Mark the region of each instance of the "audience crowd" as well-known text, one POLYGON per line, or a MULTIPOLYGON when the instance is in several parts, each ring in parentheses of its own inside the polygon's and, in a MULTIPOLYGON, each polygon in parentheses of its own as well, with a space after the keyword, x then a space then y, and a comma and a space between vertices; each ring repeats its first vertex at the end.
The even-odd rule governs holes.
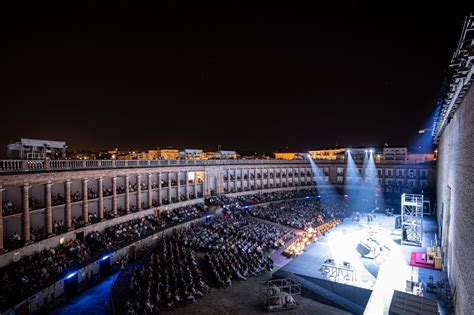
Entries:
POLYGON ((161 241, 159 248, 141 268, 135 268, 132 272, 131 281, 129 289, 129 298, 126 304, 126 313, 130 315, 139 314, 159 314, 159 310, 171 310, 189 303, 194 303, 198 297, 202 297, 209 291, 209 287, 204 281, 195 256, 193 251, 180 244, 172 237, 168 237, 161 241))

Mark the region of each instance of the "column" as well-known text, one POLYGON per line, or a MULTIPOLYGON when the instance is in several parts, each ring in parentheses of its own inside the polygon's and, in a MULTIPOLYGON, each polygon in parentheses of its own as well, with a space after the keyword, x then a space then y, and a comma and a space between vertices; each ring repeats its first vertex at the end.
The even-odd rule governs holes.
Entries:
POLYGON ((162 203, 162 173, 160 173, 162 172, 158 173, 158 204, 161 205, 162 203))
POLYGON ((88 206, 88 189, 87 182, 88 184, 88 179, 84 179, 83 182, 83 188, 82 186, 83 196, 82 215, 84 223, 86 226, 88 223, 88 217, 89 213, 88 206))
POLYGON ((305 168, 304 171, 304 184, 306 187, 308 180, 307 176, 308 172, 308 169, 305 168))
POLYGON ((29 190, 30 186, 26 183, 22 188, 22 236, 25 243, 26 244, 30 242, 30 223, 29 202, 29 190))
POLYGON ((99 221, 103 221, 104 219, 104 208, 103 189, 103 178, 99 178, 98 181, 98 217, 99 221))
POLYGON ((269 174, 268 169, 262 169, 262 188, 266 188, 265 183, 264 173, 268 174, 267 175, 267 180, 266 182, 268 186, 269 180, 269 174))
POLYGON ((65 199, 66 201, 65 206, 64 221, 64 225, 67 230, 71 230, 72 228, 72 218, 71 197, 71 182, 72 181, 68 180, 65 183, 65 199))
POLYGON ((137 189, 136 202, 136 206, 137 210, 141 210, 141 203, 142 205, 141 198, 141 176, 139 175, 136 176, 137 180, 137 189))
POLYGON ((185 181, 186 185, 185 188, 186 198, 188 201, 189 197, 189 175, 187 170, 185 173, 185 181))
POLYGON ((194 193, 195 199, 198 198, 197 189, 197 180, 196 176, 195 176, 193 184, 194 186, 194 193))
POLYGON ((52 184, 53 183, 49 182, 45 185, 45 205, 44 222, 45 232, 46 236, 49 236, 53 234, 53 228, 52 207, 52 184))
POLYGON ((244 182, 245 184, 244 179, 244 169, 239 170, 241 171, 241 190, 244 191, 244 182))
POLYGON ((258 189, 257 180, 257 170, 255 167, 254 172, 254 190, 257 190, 258 189))
POLYGON ((147 202, 149 208, 151 208, 153 207, 152 202, 152 174, 150 173, 148 174, 147 175, 147 183, 148 187, 147 202))
POLYGON ((181 199, 180 198, 180 173, 179 170, 176 174, 177 182, 177 198, 176 196, 178 203, 181 199))
POLYGON ((285 169, 286 175, 286 187, 289 187, 289 168, 287 168, 285 169))
MULTIPOLYGON (((3 230, 3 211, 4 210, 0 211, 0 252, 3 252, 4 250, 3 230)), ((3 192, 5 189, 0 186, 0 205, 4 204, 3 203, 3 192)))
POLYGON ((226 183, 227 187, 227 193, 230 193, 231 192, 230 181, 230 170, 227 170, 227 179, 226 183))
POLYGON ((273 171, 273 187, 276 188, 277 186, 276 178, 277 172, 276 168, 274 168, 273 171))
POLYGON ((117 177, 114 176, 112 179, 112 191, 113 195, 112 202, 112 212, 114 217, 117 216, 118 212, 117 201, 117 177))
POLYGON ((279 183, 280 187, 283 187, 283 168, 280 167, 280 181, 279 183))
POLYGON ((168 202, 170 203, 172 202, 171 187, 171 172, 168 172, 167 178, 168 180, 168 202))
POLYGON ((125 176, 125 209, 127 214, 130 213, 130 199, 129 182, 129 175, 125 176))

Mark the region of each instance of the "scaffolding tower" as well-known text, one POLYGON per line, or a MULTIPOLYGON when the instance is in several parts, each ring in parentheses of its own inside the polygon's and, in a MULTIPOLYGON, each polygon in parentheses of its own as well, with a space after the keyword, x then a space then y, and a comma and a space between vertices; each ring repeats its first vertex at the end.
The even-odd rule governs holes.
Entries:
POLYGON ((402 236, 401 241, 402 245, 422 246, 423 236, 423 195, 415 194, 407 194, 403 193, 401 197, 401 234, 402 236))

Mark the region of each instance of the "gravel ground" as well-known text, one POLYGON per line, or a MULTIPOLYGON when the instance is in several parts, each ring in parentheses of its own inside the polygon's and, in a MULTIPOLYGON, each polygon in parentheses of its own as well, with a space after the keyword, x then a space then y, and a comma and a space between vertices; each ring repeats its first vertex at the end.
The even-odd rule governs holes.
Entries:
MULTIPOLYGON (((260 281, 270 278, 270 273, 266 273, 268 274, 258 278, 251 278, 247 281, 233 282, 232 286, 221 289, 212 288, 210 293, 195 303, 182 308, 179 308, 174 311, 167 311, 162 313, 169 314, 225 314, 271 314, 264 310, 260 296, 259 287, 260 289, 260 281)), ((310 299, 300 297, 300 305, 297 309, 284 311, 275 312, 275 314, 321 314, 328 315, 351 314, 332 307, 322 304, 310 299)))

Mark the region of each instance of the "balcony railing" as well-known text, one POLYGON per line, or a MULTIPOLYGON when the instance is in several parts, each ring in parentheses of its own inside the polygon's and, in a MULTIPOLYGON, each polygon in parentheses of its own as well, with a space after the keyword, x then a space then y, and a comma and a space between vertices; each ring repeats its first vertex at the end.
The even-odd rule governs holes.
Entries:
POLYGON ((273 164, 303 164, 310 163, 306 160, 258 160, 236 159, 223 159, 219 160, 0 160, 0 173, 36 172, 49 171, 60 171, 94 169, 134 168, 151 167, 177 166, 208 165, 227 165, 250 164, 254 165, 273 164))

